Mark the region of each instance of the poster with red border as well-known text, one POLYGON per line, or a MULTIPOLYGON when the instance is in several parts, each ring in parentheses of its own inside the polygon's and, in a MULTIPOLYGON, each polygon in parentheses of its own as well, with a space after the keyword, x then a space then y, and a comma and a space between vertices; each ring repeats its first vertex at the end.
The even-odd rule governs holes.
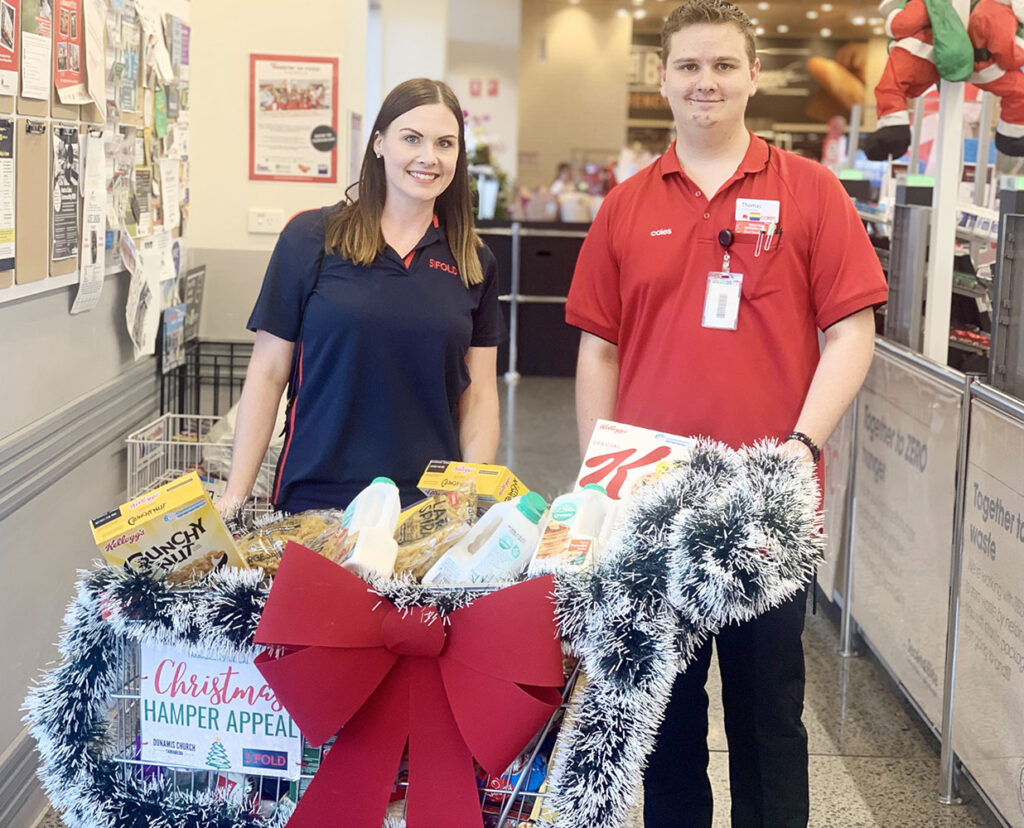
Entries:
POLYGON ((54 39, 54 80, 61 102, 70 105, 85 104, 91 102, 85 84, 85 62, 83 29, 85 25, 82 0, 58 0, 54 5, 56 28, 54 39))
POLYGON ((337 183, 338 77, 338 57, 250 54, 250 109, 249 180, 337 183))
POLYGON ((0 95, 16 95, 18 91, 19 43, 20 21, 20 0, 0 0, 0 95))

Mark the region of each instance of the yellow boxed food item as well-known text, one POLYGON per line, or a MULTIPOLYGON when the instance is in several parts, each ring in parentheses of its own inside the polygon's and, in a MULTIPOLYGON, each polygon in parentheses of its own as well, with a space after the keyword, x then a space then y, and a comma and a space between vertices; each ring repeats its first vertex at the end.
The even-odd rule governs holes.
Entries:
POLYGON ((159 488, 143 494, 118 508, 90 521, 94 539, 106 560, 113 565, 162 577, 174 572, 176 578, 208 571, 227 565, 246 568, 224 523, 205 492, 197 473, 191 472, 159 488))
POLYGON ((418 483, 418 487, 423 493, 428 495, 455 490, 471 481, 475 484, 479 508, 484 509, 495 503, 510 500, 529 491, 508 468, 503 466, 475 464, 453 461, 431 460, 418 483))

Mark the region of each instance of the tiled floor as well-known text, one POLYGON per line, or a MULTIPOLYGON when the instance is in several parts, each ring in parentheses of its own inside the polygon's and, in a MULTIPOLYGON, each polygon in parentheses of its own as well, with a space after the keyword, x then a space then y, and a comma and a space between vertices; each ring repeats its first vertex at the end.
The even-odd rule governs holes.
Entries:
MULTIPOLYGON (((822 611, 808 618, 804 641, 807 665, 806 723, 810 743, 811 828, 993 828, 1000 824, 974 795, 964 806, 949 807, 938 804, 939 776, 938 746, 871 657, 840 658, 836 624, 822 611)), ((570 379, 524 378, 516 387, 503 390, 503 438, 498 461, 511 467, 524 482, 549 499, 571 488, 579 462, 573 410, 573 389, 570 379)), ((711 673, 712 724, 708 742, 712 750, 710 772, 716 799, 715 828, 729 827, 727 751, 713 666, 711 673)), ((60 821, 50 814, 40 825, 44 828, 60 828, 60 821)))

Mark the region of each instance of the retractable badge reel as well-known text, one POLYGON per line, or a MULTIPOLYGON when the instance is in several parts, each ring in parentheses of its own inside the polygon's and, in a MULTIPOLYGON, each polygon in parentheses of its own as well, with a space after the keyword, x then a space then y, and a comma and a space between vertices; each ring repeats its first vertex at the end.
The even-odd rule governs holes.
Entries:
POLYGON ((728 229, 722 229, 718 235, 718 240, 724 251, 721 271, 713 271, 708 274, 706 292, 702 320, 702 327, 711 329, 736 330, 737 325, 743 275, 730 272, 730 258, 729 249, 733 241, 733 233, 728 229))

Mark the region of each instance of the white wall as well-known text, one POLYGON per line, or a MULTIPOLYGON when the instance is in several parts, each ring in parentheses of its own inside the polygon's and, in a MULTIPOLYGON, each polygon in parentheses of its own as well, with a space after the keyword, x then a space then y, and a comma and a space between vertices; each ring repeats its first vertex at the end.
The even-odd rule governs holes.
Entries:
POLYGON ((515 180, 517 174, 519 135, 519 85, 521 6, 520 0, 449 0, 448 16, 447 70, 444 76, 467 112, 472 129, 476 130, 491 143, 493 160, 515 180), (471 95, 470 80, 479 80, 483 85, 478 96, 471 95), (497 80, 497 95, 488 95, 488 83, 497 80), (471 125, 475 119, 481 122, 476 127, 471 125))
POLYGON ((553 0, 523 0, 520 74, 519 179, 524 186, 547 185, 554 179, 557 163, 583 157, 604 163, 606 154, 616 154, 625 142, 627 107, 627 73, 632 26, 630 17, 618 16, 615 4, 569 6, 553 0))
MULTIPOLYGON (((348 110, 364 114, 366 0, 304 0, 300 3, 283 4, 277 0, 212 0, 192 3, 191 67, 190 192, 191 209, 190 242, 197 263, 202 263, 200 249, 270 250, 277 236, 248 233, 248 209, 255 206, 282 209, 285 219, 303 209, 338 202, 347 183, 348 157, 348 110), (339 184, 254 182, 248 179, 249 55, 255 53, 339 57, 339 135, 338 154, 339 184)), ((208 280, 231 274, 208 273, 208 280)))
MULTIPOLYGON (((381 18, 381 90, 383 95, 402 81, 418 77, 440 79, 444 77, 446 66, 446 50, 449 0, 379 0, 381 18)), ((370 117, 371 123, 376 111, 370 117)))

